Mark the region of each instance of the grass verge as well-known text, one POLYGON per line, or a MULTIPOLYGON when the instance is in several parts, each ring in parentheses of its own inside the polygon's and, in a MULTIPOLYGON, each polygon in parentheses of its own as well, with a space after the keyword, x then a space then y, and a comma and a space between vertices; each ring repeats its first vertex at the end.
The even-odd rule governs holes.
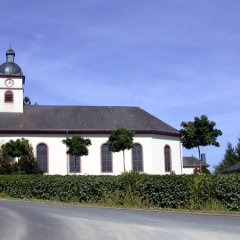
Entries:
POLYGON ((203 208, 201 210, 192 208, 193 209, 179 208, 175 209, 171 208, 158 208, 160 207, 139 206, 130 204, 130 205, 126 203, 126 204, 121 205, 110 199, 107 199, 101 202, 87 202, 81 203, 75 200, 76 201, 69 201, 65 202, 55 199, 49 200, 43 199, 29 198, 25 198, 21 199, 12 197, 7 194, 1 191, 0 195, 0 199, 5 200, 24 201, 28 202, 45 203, 50 204, 65 205, 69 205, 87 207, 99 207, 108 208, 125 209, 138 210, 153 211, 174 212, 188 214, 200 214, 219 215, 223 215, 240 216, 240 211, 231 211, 227 209, 224 208, 221 204, 217 204, 212 202, 207 205, 203 208))

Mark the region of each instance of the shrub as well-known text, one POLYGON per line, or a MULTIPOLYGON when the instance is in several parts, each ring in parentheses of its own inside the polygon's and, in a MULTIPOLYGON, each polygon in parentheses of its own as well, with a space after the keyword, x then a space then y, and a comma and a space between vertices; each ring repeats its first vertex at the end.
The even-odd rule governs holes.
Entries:
POLYGON ((0 192, 1 196, 8 196, 16 198, 20 198, 54 200, 65 202, 95 203, 100 204, 106 204, 115 206, 138 207, 178 208, 202 210, 220 207, 224 209, 240 211, 240 174, 230 175, 185 175, 181 176, 175 175, 164 175, 166 176, 132 173, 125 173, 118 176, 62 176, 56 175, 52 176, 34 175, 4 175, 0 176, 0 192))

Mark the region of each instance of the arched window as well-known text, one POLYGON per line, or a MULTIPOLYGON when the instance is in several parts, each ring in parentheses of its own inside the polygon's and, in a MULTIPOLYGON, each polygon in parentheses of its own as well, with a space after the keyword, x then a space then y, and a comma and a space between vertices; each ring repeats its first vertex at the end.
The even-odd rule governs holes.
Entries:
POLYGON ((143 170, 143 163, 142 150, 142 146, 139 144, 134 144, 132 150, 132 159, 133 171, 138 172, 142 172, 143 170))
POLYGON ((103 144, 101 148, 101 164, 102 172, 112 172, 112 154, 110 150, 109 151, 109 147, 108 144, 103 144))
POLYGON ((11 91, 6 91, 4 97, 6 103, 12 103, 13 101, 13 92, 11 91))
POLYGON ((40 168, 44 173, 48 172, 48 149, 46 144, 45 144, 42 143, 37 146, 37 161, 38 165, 40 168))
POLYGON ((167 145, 166 147, 165 145, 164 151, 165 167, 165 172, 171 172, 171 148, 167 145))
POLYGON ((70 173, 80 173, 81 171, 80 156, 70 155, 69 160, 69 167, 70 173))

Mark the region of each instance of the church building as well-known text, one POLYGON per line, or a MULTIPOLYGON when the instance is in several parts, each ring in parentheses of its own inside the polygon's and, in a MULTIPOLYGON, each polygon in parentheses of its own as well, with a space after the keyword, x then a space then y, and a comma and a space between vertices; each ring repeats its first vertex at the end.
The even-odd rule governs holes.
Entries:
POLYGON ((96 175, 103 174, 108 174, 115 175, 123 172, 123 159, 122 152, 113 153, 109 151, 107 143, 108 138, 112 131, 118 128, 124 128, 132 130, 135 132, 133 149, 125 151, 126 171, 133 171, 142 172, 150 174, 169 174, 174 173, 179 174, 183 174, 182 149, 179 131, 149 113, 138 107, 118 106, 72 106, 28 105, 23 105, 25 77, 21 69, 15 62, 15 52, 10 48, 6 53, 6 62, 0 65, 0 144, 21 138, 25 138, 29 140, 32 145, 36 159, 38 164, 45 174, 92 174, 96 175), (91 139, 92 144, 89 148, 89 155, 76 159, 66 154, 67 149, 61 140, 74 135, 79 135, 85 138, 91 139))

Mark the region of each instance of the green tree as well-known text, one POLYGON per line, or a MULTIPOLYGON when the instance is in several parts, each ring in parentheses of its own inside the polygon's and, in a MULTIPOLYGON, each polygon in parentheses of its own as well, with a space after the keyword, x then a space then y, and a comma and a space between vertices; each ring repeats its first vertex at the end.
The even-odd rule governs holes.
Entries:
MULTIPOLYGON (((200 146, 207 146, 212 145, 218 147, 221 145, 217 142, 217 137, 222 135, 222 134, 221 130, 215 128, 216 123, 212 121, 210 121, 206 115, 202 115, 200 118, 195 116, 194 121, 184 122, 184 120, 181 124, 182 128, 180 131, 181 135, 181 141, 184 147, 188 149, 191 149, 196 147, 198 149, 199 157, 199 161, 201 155, 200 146)), ((200 168, 201 173, 201 169, 201 165, 200 168)))
POLYGON ((237 140, 239 141, 236 147, 233 147, 231 143, 228 143, 227 146, 224 156, 223 160, 216 166, 214 167, 215 169, 215 173, 221 173, 221 171, 237 163, 238 162, 240 162, 240 138, 237 140))
POLYGON ((218 147, 221 145, 217 142, 217 137, 222 135, 222 131, 215 128, 216 123, 212 121, 209 121, 207 116, 203 114, 200 118, 195 116, 194 121, 184 122, 182 122, 181 125, 183 127, 180 131, 181 135, 181 141, 184 147, 188 149, 191 149, 196 147, 198 148, 199 158, 200 159, 201 154, 200 150, 200 146, 205 146, 212 145, 218 147))
POLYGON ((18 161, 19 170, 27 174, 42 174, 43 172, 39 167, 37 162, 32 153, 31 155, 25 156, 21 156, 18 161))
POLYGON ((2 156, 5 161, 9 163, 9 159, 18 158, 18 163, 11 164, 13 172, 16 167, 18 167, 23 172, 27 174, 37 174, 42 173, 34 157, 33 150, 33 149, 28 139, 21 138, 16 140, 11 140, 1 146, 2 156))
POLYGON ((11 168, 10 159, 8 159, 4 158, 2 152, 2 148, 0 148, 0 174, 9 174, 11 173, 11 169, 13 168, 11 168))
POLYGON ((133 138, 135 133, 133 131, 122 128, 121 128, 114 130, 109 137, 108 141, 109 149, 113 152, 118 152, 122 151, 123 153, 123 160, 124 172, 126 171, 125 166, 125 155, 124 151, 127 149, 131 149, 133 146, 133 138))
POLYGON ((2 153, 5 159, 6 158, 10 157, 12 158, 24 156, 29 154, 31 150, 31 145, 30 147, 29 141, 23 138, 21 139, 17 139, 16 141, 12 140, 2 145, 2 153))
POLYGON ((235 150, 236 153, 239 159, 240 159, 240 138, 238 138, 238 142, 236 147, 235 150))
POLYGON ((82 137, 78 136, 74 136, 70 138, 68 137, 62 141, 67 147, 68 148, 66 153, 70 155, 76 156, 75 157, 75 168, 76 166, 76 158, 77 156, 81 156, 88 155, 88 148, 91 144, 91 140, 87 138, 85 139, 82 137))

